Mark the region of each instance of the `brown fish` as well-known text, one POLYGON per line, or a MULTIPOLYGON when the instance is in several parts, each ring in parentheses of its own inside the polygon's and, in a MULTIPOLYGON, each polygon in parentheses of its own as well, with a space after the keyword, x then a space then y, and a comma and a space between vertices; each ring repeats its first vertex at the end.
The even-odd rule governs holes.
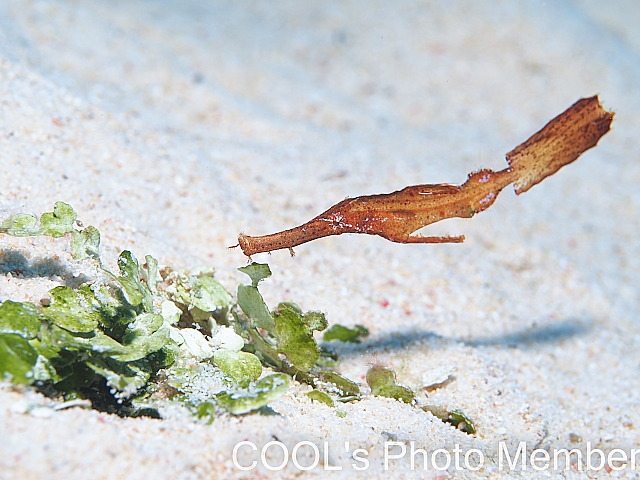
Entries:
POLYGON ((469 218, 491 206, 502 189, 513 182, 516 195, 524 192, 576 159, 585 151, 595 146, 601 137, 609 131, 614 114, 605 110, 596 96, 580 100, 549 122, 539 132, 505 155, 509 168, 496 172, 486 168, 469 174, 467 181, 461 185, 443 184, 429 184, 410 186, 396 192, 345 199, 303 225, 270 235, 258 236, 238 235, 238 245, 229 248, 240 246, 245 256, 282 249, 289 249, 293 257, 293 247, 319 238, 346 233, 361 233, 381 236, 391 241, 401 243, 462 243, 465 236, 433 236, 411 235, 424 226, 452 217, 469 218))

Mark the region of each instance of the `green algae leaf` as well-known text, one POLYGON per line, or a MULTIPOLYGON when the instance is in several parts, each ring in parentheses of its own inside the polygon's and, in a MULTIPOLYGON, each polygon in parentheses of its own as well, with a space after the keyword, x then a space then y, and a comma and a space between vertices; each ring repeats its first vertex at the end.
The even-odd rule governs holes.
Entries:
POLYGON ((132 334, 137 336, 150 335, 157 331, 163 324, 164 319, 160 314, 145 313, 136 317, 136 319, 128 326, 127 333, 132 334))
MULTIPOLYGON (((110 358, 122 362, 130 362, 139 360, 161 349, 171 343, 168 328, 162 328, 163 320, 160 315, 150 314, 142 314, 134 321, 123 336, 121 343, 97 329, 87 334, 75 335, 64 328, 58 328, 54 326, 42 331, 42 341, 37 351, 51 359, 57 350, 85 352, 99 356, 105 360, 110 358)), ((164 353, 170 355, 171 349, 164 353)))
POLYGON ((100 233, 94 226, 87 226, 83 231, 72 230, 73 236, 70 244, 71 254, 74 259, 81 260, 90 257, 99 260, 100 233))
POLYGON ((217 318, 226 318, 230 307, 235 303, 231 296, 218 281, 213 278, 213 270, 195 275, 190 275, 178 272, 172 272, 169 276, 170 287, 166 290, 172 300, 177 303, 186 306, 194 320, 207 320, 211 317, 213 312, 217 318))
POLYGON ((211 425, 215 418, 215 407, 212 403, 208 402, 204 402, 197 406, 196 415, 198 419, 203 421, 207 425, 211 425))
POLYGON ((169 329, 163 328, 150 335, 137 335, 130 337, 125 336, 123 340, 123 346, 127 347, 129 352, 122 355, 112 355, 112 357, 122 362, 129 362, 141 359, 152 353, 156 352, 162 348, 171 341, 169 329))
POLYGON ((178 359, 180 357, 181 351, 178 345, 174 341, 170 339, 162 348, 151 354, 151 358, 153 358, 154 362, 161 368, 166 368, 174 364, 178 359))
POLYGON ((70 332, 53 324, 43 324, 40 331, 39 338, 29 341, 39 353, 50 359, 58 355, 61 350, 70 350, 75 355, 75 350, 90 350, 89 340, 85 338, 77 336, 70 332))
POLYGON ((317 401, 326 405, 330 407, 334 407, 335 405, 333 399, 326 393, 319 390, 313 390, 309 392, 308 391, 307 396, 311 399, 317 401))
POLYGON ((102 326, 108 329, 118 328, 124 325, 127 325, 134 320, 137 314, 136 310, 126 302, 122 301, 121 289, 116 290, 110 288, 105 285, 99 285, 95 284, 91 287, 95 300, 99 303, 96 309, 102 316, 101 322, 102 326))
POLYGON ((275 325, 274 319, 269 310, 261 295, 256 287, 240 284, 237 291, 237 298, 238 304, 242 310, 247 316, 251 320, 252 326, 264 329, 269 332, 273 332, 275 325))
POLYGON ((282 396, 288 389, 290 385, 290 377, 282 373, 275 373, 266 376, 245 388, 230 392, 223 392, 218 394, 216 398, 221 406, 231 413, 237 415, 244 414, 262 407, 282 396))
POLYGON ((74 356, 79 352, 92 352, 99 355, 104 354, 105 356, 123 354, 127 352, 127 348, 122 345, 114 339, 106 335, 98 329, 90 333, 89 335, 82 333, 75 335, 63 328, 52 325, 40 331, 41 340, 31 342, 40 354, 45 356, 50 359, 54 358, 61 352, 71 352, 74 356))
POLYGON ((332 371, 320 371, 317 375, 318 380, 325 383, 329 383, 335 385, 335 392, 342 397, 349 398, 359 398, 360 394, 360 389, 356 383, 332 371))
POLYGON ((367 371, 366 379, 374 396, 381 396, 400 400, 406 403, 410 403, 415 397, 411 389, 397 384, 396 379, 395 372, 388 368, 380 366, 374 366, 367 371))
POLYGON ((0 379, 9 375, 14 383, 27 384, 32 383, 34 379, 32 369, 36 364, 38 355, 34 348, 30 345, 28 341, 20 335, 0 333, 0 379))
POLYGON ((354 343, 360 343, 360 338, 358 337, 368 336, 369 332, 367 328, 358 324, 352 329, 336 324, 324 333, 323 338, 324 341, 338 340, 343 342, 354 343))
POLYGON ((40 233, 46 235, 50 235, 54 237, 61 237, 73 230, 73 225, 77 218, 77 214, 71 206, 63 202, 56 202, 53 212, 48 212, 43 214, 40 219, 40 233))
POLYGON ((205 312, 212 312, 219 308, 228 308, 234 303, 231 296, 218 281, 210 276, 204 276, 197 279, 193 285, 191 292, 191 305, 205 312))
POLYGON ((10 333, 17 334, 26 339, 31 339, 35 337, 40 329, 42 313, 32 304, 27 302, 21 303, 8 300, 0 305, 0 333, 10 333))
POLYGON ((170 275, 175 282, 173 286, 170 290, 171 295, 174 302, 190 307, 191 305, 191 278, 187 275, 177 272, 172 272, 170 275))
POLYGON ((303 316, 303 312, 301 308, 296 303, 287 301, 285 302, 280 302, 277 307, 276 310, 278 310, 284 308, 289 308, 293 310, 297 313, 303 316))
POLYGON ((42 355, 38 355, 36 362, 33 368, 32 367, 33 380, 40 381, 53 381, 54 383, 60 381, 61 379, 56 370, 48 359, 42 355))
POLYGON ((327 328, 328 322, 322 312, 314 311, 309 311, 304 314, 302 319, 304 324, 311 330, 321 331, 327 328))
POLYGON ((415 397, 415 395, 412 390, 407 387, 399 385, 392 385, 394 386, 389 386, 379 389, 375 395, 394 399, 403 401, 405 403, 411 403, 415 397))
POLYGON ((320 350, 316 342, 308 328, 304 323, 301 315, 289 308, 285 308, 276 312, 274 316, 275 326, 273 333, 277 340, 277 346, 280 353, 286 354, 293 366, 304 372, 308 372, 315 364, 319 357, 320 350))
POLYGON ((34 215, 28 214, 17 214, 4 221, 0 225, 0 233, 5 233, 14 236, 20 236, 18 237, 37 235, 40 230, 36 227, 37 219, 34 215))
POLYGON ((99 330, 96 330, 93 337, 86 339, 79 337, 74 337, 77 346, 81 341, 83 344, 82 349, 107 356, 117 359, 122 355, 128 353, 131 349, 105 334, 99 330))
POLYGON ((86 364, 92 371, 105 378, 107 385, 121 393, 120 397, 128 398, 130 395, 134 394, 140 389, 145 386, 151 375, 135 364, 130 364, 115 362, 108 363, 97 359, 90 359, 86 364))
POLYGON ((270 343, 269 344, 255 327, 251 327, 246 331, 252 343, 251 345, 255 348, 255 355, 263 362, 273 366, 279 370, 283 369, 283 362, 279 357, 278 353, 270 343))
POLYGON ((366 380, 370 387, 373 395, 377 395, 377 393, 380 389, 396 385, 396 376, 394 371, 388 368, 380 366, 374 366, 367 371, 366 380))
POLYGON ((445 421, 452 424, 452 425, 466 433, 471 434, 476 434, 476 429, 474 423, 463 413, 457 410, 453 410, 449 412, 449 417, 445 421))
POLYGON ((152 302, 151 293, 148 287, 140 280, 140 270, 138 262, 131 252, 125 250, 120 255, 118 259, 118 265, 122 276, 115 278, 123 288, 123 292, 128 303, 134 307, 141 305, 144 311, 150 312, 152 309, 152 302))
POLYGON ((157 285, 162 279, 161 275, 160 275, 158 262, 155 258, 150 255, 145 255, 145 266, 144 264, 143 269, 147 286, 153 295, 158 295, 157 285))
POLYGON ((170 340, 170 332, 168 328, 162 328, 164 321, 162 315, 146 313, 138 316, 129 326, 122 339, 122 345, 126 350, 121 354, 110 355, 111 357, 121 362, 129 362, 142 359, 148 355, 157 351, 164 347, 170 340))
POLYGON ((85 285, 76 291, 69 287, 59 286, 49 291, 53 301, 46 311, 47 316, 51 318, 54 324, 71 332, 80 333, 88 333, 93 331, 97 326, 101 320, 101 316, 94 308, 95 297, 89 287, 85 285))
POLYGON ((262 365, 259 359, 253 354, 246 352, 234 352, 223 348, 218 350, 214 354, 214 360, 223 373, 233 378, 237 381, 241 381, 245 379, 256 380, 262 373, 262 365))
MULTIPOLYGON (((181 354, 179 347, 170 337, 170 331, 162 316, 150 313, 153 308, 151 292, 158 295, 157 285, 161 279, 157 261, 148 255, 142 269, 133 255, 126 251, 121 254, 118 262, 120 273, 119 278, 103 269, 117 285, 105 278, 98 278, 92 287, 84 285, 79 288, 57 287, 50 291, 52 301, 48 307, 41 308, 31 304, 8 301, 0 304, 0 377, 6 376, 16 383, 46 382, 53 393, 65 394, 65 398, 89 398, 103 406, 114 400, 105 400, 103 390, 95 382, 101 375, 117 401, 127 398, 146 385, 159 369, 172 365, 181 354)), ((64 202, 57 202, 53 212, 43 214, 37 229, 37 218, 32 215, 16 215, 0 224, 0 233, 23 236, 30 235, 47 235, 58 237, 71 233, 71 253, 74 258, 83 259, 92 256, 99 261, 98 252, 100 237, 98 230, 91 226, 78 231, 74 226, 78 214, 64 202)), ((202 292, 211 296, 213 287, 218 305, 230 306, 233 299, 225 292, 221 294, 219 285, 204 279, 199 286, 202 292)), ((167 316, 174 320, 175 312, 167 307, 167 316)), ((235 383, 229 378, 229 387, 235 383)))
POLYGON ((269 264, 261 264, 253 262, 249 265, 236 269, 239 271, 246 274, 251 278, 253 287, 257 287, 260 281, 272 275, 272 273, 268 265, 269 264))
POLYGON ((443 406, 434 404, 429 404, 421 406, 422 410, 431 413, 436 417, 450 424, 464 432, 470 434, 476 434, 476 429, 474 423, 467 415, 460 411, 455 409, 450 411, 443 406))

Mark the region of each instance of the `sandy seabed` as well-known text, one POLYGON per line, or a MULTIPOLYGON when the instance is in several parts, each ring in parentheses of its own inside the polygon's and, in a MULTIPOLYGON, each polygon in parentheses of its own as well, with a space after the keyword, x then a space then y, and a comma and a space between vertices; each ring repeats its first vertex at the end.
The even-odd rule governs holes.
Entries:
MULTIPOLYGON (((640 294, 640 28, 640 4, 634 1, 363 2, 60 1, 0 0, 0 216, 21 212, 41 214, 59 200, 72 204, 83 221, 102 231, 102 256, 111 266, 123 248, 178 268, 210 266, 230 292, 244 279, 236 269, 247 261, 239 250, 228 251, 238 233, 265 234, 300 224, 347 196, 389 192, 417 183, 464 182, 467 173, 480 167, 505 168, 503 156, 579 98, 599 94, 605 107, 617 113, 611 130, 592 151, 518 198, 508 188, 490 210, 469 221, 447 221, 429 228, 429 232, 467 235, 463 245, 401 245, 358 234, 324 239, 297 248, 295 259, 286 251, 256 255, 253 260, 269 263, 274 274, 261 288, 269 305, 288 299, 326 313, 330 323, 364 324, 372 333, 363 344, 338 347, 341 373, 365 385, 364 376, 371 362, 389 366, 420 398, 462 410, 475 421, 478 433, 470 436, 411 406, 376 396, 342 406, 346 417, 308 399, 299 384, 271 406, 276 415, 218 416, 211 427, 183 419, 128 419, 79 408, 57 411, 41 407, 49 400, 29 390, 0 389, 0 479, 151 478, 316 478, 545 477, 552 471, 499 469, 498 446, 526 443, 528 449, 640 449, 640 294), (261 465, 260 450, 269 441, 281 442, 290 451, 303 440, 315 444, 328 461, 305 473, 292 462, 274 472, 261 465), (411 470, 410 446, 432 452, 477 449, 486 458, 481 470, 411 470), (258 453, 245 444, 238 458, 242 466, 258 460, 255 470, 242 471, 233 463, 232 450, 241 440, 255 443, 258 453), (406 457, 383 463, 389 440, 407 446, 406 457), (367 469, 353 459, 355 448, 370 460, 367 469), (438 388, 424 388, 443 375, 450 378, 438 388)), ((37 301, 52 287, 73 282, 84 268, 70 259, 64 239, 0 237, 0 300, 37 301)), ((633 470, 581 472, 575 466, 562 476, 638 478, 633 470)), ((278 445, 265 456, 270 466, 279 464, 278 445)))

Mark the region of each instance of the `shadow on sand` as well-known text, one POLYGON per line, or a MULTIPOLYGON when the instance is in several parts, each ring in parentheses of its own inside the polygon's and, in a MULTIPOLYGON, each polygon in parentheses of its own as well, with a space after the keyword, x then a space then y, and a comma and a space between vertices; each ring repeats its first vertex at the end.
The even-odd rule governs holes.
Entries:
POLYGON ((46 277, 51 278, 56 276, 61 278, 65 285, 74 288, 91 279, 83 274, 76 277, 71 269, 56 259, 50 258, 38 258, 32 261, 28 259, 21 253, 17 251, 9 249, 4 249, 0 251, 0 275, 6 275, 10 274, 24 278, 33 278, 46 277))
POLYGON ((430 344, 431 348, 441 348, 448 344, 461 343, 477 348, 499 346, 510 348, 534 348, 542 346, 556 344, 569 339, 587 334, 592 328, 591 322, 582 320, 572 320, 568 319, 551 324, 535 326, 518 331, 493 336, 479 337, 469 339, 441 336, 430 331, 412 330, 400 332, 390 332, 371 339, 367 339, 360 344, 339 345, 339 342, 332 342, 332 347, 337 348, 341 357, 360 354, 367 352, 389 350, 398 350, 424 343, 430 344))

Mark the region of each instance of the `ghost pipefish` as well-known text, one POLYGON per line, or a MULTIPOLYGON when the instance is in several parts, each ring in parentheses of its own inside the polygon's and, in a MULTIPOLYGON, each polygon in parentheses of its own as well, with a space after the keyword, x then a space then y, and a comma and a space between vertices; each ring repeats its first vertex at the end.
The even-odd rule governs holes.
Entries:
POLYGON ((585 151, 595 146, 601 137, 609 131, 614 113, 604 110, 597 96, 581 99, 549 122, 529 139, 505 155, 509 167, 499 171, 484 169, 470 173, 465 183, 461 185, 445 184, 426 184, 407 187, 394 193, 363 196, 343 200, 303 225, 276 233, 262 236, 239 235, 238 244, 230 248, 240 247, 246 256, 288 248, 292 256, 294 247, 319 238, 346 233, 360 233, 380 236, 396 243, 462 243, 465 236, 433 236, 411 235, 424 226, 452 217, 468 218, 490 207, 504 188, 513 182, 516 195, 524 192, 576 159, 585 151))

